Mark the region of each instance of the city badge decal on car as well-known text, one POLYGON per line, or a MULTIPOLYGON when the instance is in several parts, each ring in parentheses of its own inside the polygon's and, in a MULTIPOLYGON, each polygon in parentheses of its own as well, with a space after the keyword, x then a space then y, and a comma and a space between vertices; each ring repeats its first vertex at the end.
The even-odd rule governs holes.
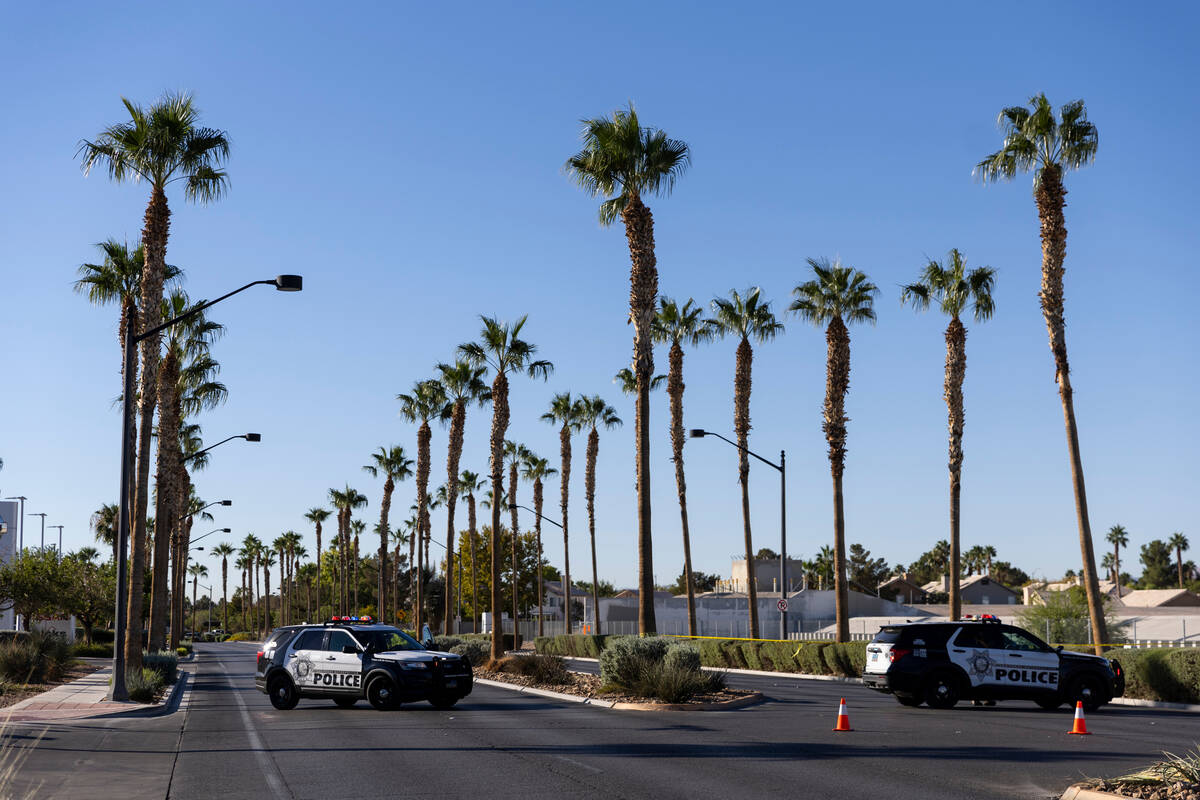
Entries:
POLYGON ((990 676, 993 663, 989 655, 986 650, 975 650, 968 660, 968 664, 971 672, 971 676, 975 682, 988 678, 990 676))

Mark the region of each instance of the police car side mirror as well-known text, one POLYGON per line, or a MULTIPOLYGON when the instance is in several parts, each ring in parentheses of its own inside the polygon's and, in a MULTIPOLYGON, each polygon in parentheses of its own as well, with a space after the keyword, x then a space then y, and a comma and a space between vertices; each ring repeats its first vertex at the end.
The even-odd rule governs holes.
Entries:
POLYGON ((1055 648, 1056 652, 1060 654, 1062 653, 1064 649, 1064 645, 1060 645, 1055 648))
POLYGON ((358 652, 358 649, 353 645, 344 645, 342 649, 342 654, 354 654, 358 652))

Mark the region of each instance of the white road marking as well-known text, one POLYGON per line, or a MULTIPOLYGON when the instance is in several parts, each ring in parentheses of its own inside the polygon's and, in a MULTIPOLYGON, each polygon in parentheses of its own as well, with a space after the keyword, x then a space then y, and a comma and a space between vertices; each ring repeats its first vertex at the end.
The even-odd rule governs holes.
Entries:
POLYGON ((561 756, 556 756, 558 759, 594 773, 601 773, 603 770, 583 763, 571 758, 559 755, 561 756))
MULTIPOLYGON (((239 709, 250 744, 261 767, 264 778, 275 797, 280 798, 290 798, 291 794, 286 789, 276 766, 266 751, 265 747, 254 726, 246 705, 237 688, 230 679, 229 684, 239 709)), ((228 672, 223 661, 219 661, 222 670, 228 678, 228 672)))

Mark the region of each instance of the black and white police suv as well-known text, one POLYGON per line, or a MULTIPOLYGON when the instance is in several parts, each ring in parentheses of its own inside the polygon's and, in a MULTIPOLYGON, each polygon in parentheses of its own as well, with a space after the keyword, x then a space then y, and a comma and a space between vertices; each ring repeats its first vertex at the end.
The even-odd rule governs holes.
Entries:
POLYGON ((376 710, 397 709, 401 703, 426 700, 437 708, 449 708, 472 691, 472 669, 468 660, 453 653, 434 651, 392 625, 373 624, 370 618, 338 617, 327 623, 288 626, 275 629, 257 654, 255 686, 268 695, 274 708, 286 711, 295 707, 301 698, 329 698, 342 707, 350 707, 365 697, 376 710))
POLYGON ((990 701, 1007 700, 1031 700, 1047 710, 1080 700, 1089 711, 1123 694, 1125 679, 1119 662, 1100 657, 1051 647, 1032 634, 988 616, 954 622, 921 622, 883 626, 867 647, 867 661, 862 677, 866 687, 894 695, 903 706, 918 706, 923 702, 933 708, 951 708, 961 699, 990 701))

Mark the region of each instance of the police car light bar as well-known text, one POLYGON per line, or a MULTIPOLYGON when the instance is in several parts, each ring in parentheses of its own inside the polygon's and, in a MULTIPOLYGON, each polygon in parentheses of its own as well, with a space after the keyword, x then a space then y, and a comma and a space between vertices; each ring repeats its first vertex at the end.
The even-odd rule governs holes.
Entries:
POLYGON ((333 616, 330 621, 333 622, 362 622, 369 623, 374 621, 371 616, 333 616))

